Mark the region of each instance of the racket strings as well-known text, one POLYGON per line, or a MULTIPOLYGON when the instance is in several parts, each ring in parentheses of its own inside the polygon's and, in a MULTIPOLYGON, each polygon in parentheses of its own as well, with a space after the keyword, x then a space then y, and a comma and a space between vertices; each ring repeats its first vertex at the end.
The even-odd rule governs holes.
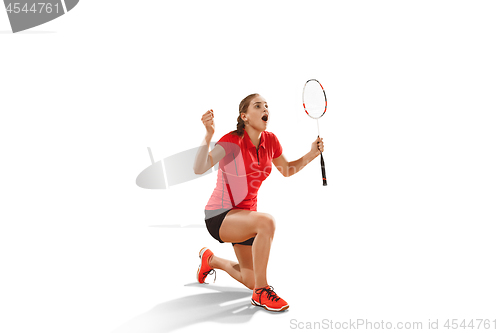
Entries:
POLYGON ((321 117, 326 112, 327 104, 326 95, 322 86, 317 80, 312 79, 306 82, 303 91, 303 105, 306 112, 311 118, 317 119, 321 117))

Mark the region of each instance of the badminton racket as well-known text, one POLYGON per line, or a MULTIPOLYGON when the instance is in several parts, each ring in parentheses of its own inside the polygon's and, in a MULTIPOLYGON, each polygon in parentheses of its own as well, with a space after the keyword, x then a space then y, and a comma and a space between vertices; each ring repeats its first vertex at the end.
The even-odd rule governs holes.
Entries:
MULTIPOLYGON (((319 119, 325 114, 327 107, 327 100, 325 91, 323 87, 319 81, 315 79, 310 79, 305 83, 302 96, 304 109, 307 115, 317 121, 318 133, 318 137, 320 137, 319 124, 319 119)), ((327 184, 326 174, 324 161, 322 153, 320 153, 321 157, 320 159, 323 184, 325 187, 327 184)))

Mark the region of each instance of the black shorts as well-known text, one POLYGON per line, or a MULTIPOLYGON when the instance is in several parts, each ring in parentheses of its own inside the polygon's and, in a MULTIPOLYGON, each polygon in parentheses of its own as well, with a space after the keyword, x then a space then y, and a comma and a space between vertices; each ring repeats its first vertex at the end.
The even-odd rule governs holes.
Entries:
MULTIPOLYGON (((219 233, 222 223, 227 214, 231 210, 223 209, 217 210, 205 210, 205 221, 207 229, 211 236, 217 240, 221 243, 225 243, 221 239, 219 233)), ((233 245, 238 244, 252 246, 254 239, 253 237, 243 242, 237 243, 232 243, 233 245)))

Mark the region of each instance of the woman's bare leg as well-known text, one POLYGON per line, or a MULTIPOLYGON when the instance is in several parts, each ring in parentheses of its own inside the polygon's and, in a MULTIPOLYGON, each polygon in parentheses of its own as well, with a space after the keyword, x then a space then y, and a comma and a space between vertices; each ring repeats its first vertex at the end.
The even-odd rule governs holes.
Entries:
POLYGON ((243 281, 239 263, 218 257, 214 255, 213 255, 211 259, 208 263, 213 268, 222 270, 226 272, 232 277, 239 282, 244 284, 243 281))
POLYGON ((255 279, 253 267, 253 246, 237 244, 235 244, 233 248, 238 259, 241 274, 242 282, 246 287, 253 290, 255 286, 255 279))
POLYGON ((216 269, 220 269, 228 273, 230 276, 250 289, 254 289, 254 278, 253 265, 252 246, 245 245, 235 244, 234 249, 236 255, 238 259, 238 262, 236 262, 221 258, 213 255, 211 260, 209 260, 209 264, 212 268, 216 269))
MULTIPOLYGON (((250 238, 255 237, 251 250, 252 254, 252 264, 254 276, 254 288, 260 288, 268 286, 267 279, 267 267, 271 245, 274 236, 275 226, 274 218, 268 214, 245 210, 236 210, 232 209, 226 216, 219 231, 220 238, 225 242, 237 243, 242 242, 250 238)), ((238 257, 238 251, 243 258, 247 258, 249 249, 242 253, 244 245, 235 245, 235 251, 238 257)), ((241 266, 240 271, 241 280, 236 279, 241 282, 244 279, 241 275, 241 266)))

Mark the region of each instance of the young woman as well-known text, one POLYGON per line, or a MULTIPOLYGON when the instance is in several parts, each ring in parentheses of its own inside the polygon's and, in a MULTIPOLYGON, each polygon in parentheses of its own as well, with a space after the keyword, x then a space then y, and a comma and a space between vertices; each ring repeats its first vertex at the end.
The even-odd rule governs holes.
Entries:
POLYGON ((273 311, 282 311, 288 309, 288 303, 277 295, 267 281, 266 273, 270 250, 276 226, 274 218, 266 213, 257 212, 257 192, 262 182, 270 174, 273 163, 283 176, 288 177, 298 172, 321 153, 324 149, 323 140, 319 137, 311 144, 311 150, 298 160, 289 162, 282 153, 282 148, 276 136, 266 130, 270 116, 266 100, 258 94, 251 94, 240 102, 237 129, 225 135, 218 141, 213 150, 209 151, 211 141, 215 130, 213 109, 208 111, 201 118, 206 130, 205 140, 199 149, 194 166, 195 174, 202 174, 219 162, 217 185, 205 208, 205 220, 208 231, 217 240, 222 243, 227 242, 232 243, 238 262, 217 257, 207 248, 202 248, 199 254, 201 261, 197 274, 198 283, 203 283, 208 274, 214 273, 216 268, 222 270, 253 291, 252 304, 273 311))

